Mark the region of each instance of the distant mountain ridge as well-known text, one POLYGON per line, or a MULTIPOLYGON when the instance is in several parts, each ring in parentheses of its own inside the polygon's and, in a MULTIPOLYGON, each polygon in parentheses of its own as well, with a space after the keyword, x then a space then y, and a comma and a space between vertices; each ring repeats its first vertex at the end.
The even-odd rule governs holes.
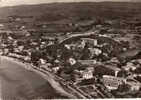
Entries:
POLYGON ((71 20, 69 21, 78 20, 92 19, 95 17, 100 17, 114 19, 119 18, 136 17, 136 16, 140 17, 141 15, 141 3, 133 3, 127 2, 129 3, 119 2, 84 2, 81 2, 77 3, 52 3, 48 4, 30 5, 25 5, 9 7, 4 7, 0 8, 0 18, 5 18, 8 16, 16 15, 25 16, 34 16, 36 20, 43 21, 50 21, 67 20, 71 20))

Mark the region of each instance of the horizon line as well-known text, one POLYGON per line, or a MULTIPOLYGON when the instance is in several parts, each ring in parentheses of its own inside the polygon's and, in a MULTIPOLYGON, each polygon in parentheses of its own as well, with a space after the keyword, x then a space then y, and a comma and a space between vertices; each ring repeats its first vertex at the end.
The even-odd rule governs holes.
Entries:
MULTIPOLYGON (((58 1, 60 2, 56 2, 42 3, 36 3, 30 4, 32 3, 28 4, 22 4, 14 5, 0 6, 0 8, 10 7, 23 6, 28 6, 32 5, 30 6, 34 5, 32 6, 37 5, 50 4, 55 4, 64 3, 68 4, 66 3, 102 3, 106 2, 113 3, 141 3, 140 1, 131 1, 133 2, 127 1, 78 1, 72 2, 74 1, 70 2, 64 2, 58 1)), ((1 1, 0 0, 0 2, 1 2, 1 1)))

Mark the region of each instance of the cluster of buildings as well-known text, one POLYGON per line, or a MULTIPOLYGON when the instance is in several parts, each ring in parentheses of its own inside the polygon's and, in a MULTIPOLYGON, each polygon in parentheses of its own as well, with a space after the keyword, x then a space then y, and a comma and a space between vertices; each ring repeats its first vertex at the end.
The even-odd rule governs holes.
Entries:
MULTIPOLYGON (((37 67, 53 73, 67 82, 67 84, 74 87, 91 98, 95 98, 99 97, 108 98, 119 96, 121 94, 118 92, 124 93, 123 97, 130 92, 131 94, 136 91, 137 92, 141 91, 141 61, 140 50, 134 49, 128 50, 130 48, 127 42, 115 41, 113 37, 120 36, 113 34, 98 34, 102 31, 89 32, 86 34, 74 34, 74 36, 70 33, 67 37, 67 39, 59 41, 57 35, 53 37, 47 35, 53 35, 51 34, 46 35, 42 30, 42 32, 34 30, 27 31, 25 27, 21 26, 20 31, 9 31, 11 32, 1 31, 0 34, 0 54, 3 55, 16 58, 28 63, 30 63, 37 67), (123 91, 125 90, 121 88, 127 88, 129 91, 123 91)), ((18 17, 9 16, 10 21, 15 21, 19 22, 24 18, 18 17)), ((96 25, 95 29, 100 29, 104 26, 100 25, 96 25)), ((40 25, 44 28, 46 28, 48 24, 44 24, 44 26, 40 25)), ((4 27, 3 25, 0 25, 0 29, 4 27)), ((27 20, 33 17, 27 17, 27 20)), ((109 27, 109 24, 106 24, 106 27, 109 27)), ((80 23, 82 27, 84 24, 80 23)), ((90 23, 90 25, 94 23, 90 23)))

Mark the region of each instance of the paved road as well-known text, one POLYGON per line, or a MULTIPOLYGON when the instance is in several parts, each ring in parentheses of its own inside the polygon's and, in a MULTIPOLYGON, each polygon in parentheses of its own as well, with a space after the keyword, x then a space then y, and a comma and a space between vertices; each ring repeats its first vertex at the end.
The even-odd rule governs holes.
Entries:
POLYGON ((0 100, 1 100, 2 97, 2 100, 28 100, 40 98, 49 98, 65 98, 56 93, 56 92, 46 80, 38 74, 32 71, 27 70, 22 66, 25 66, 18 63, 12 61, 5 58, 0 58, 0 100))

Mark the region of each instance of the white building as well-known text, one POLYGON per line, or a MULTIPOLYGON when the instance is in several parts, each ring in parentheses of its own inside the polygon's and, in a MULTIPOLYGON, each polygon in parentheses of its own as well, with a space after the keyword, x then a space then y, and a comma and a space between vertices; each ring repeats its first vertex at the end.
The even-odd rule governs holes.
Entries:
POLYGON ((69 50, 70 50, 71 46, 67 44, 63 45, 69 50))
POLYGON ((126 65, 126 66, 121 67, 127 71, 131 70, 130 69, 134 71, 134 70, 138 67, 131 62, 128 62, 126 65))
POLYGON ((46 64, 46 60, 42 59, 40 59, 40 63, 43 65, 46 64))
POLYGON ((55 73, 61 68, 59 67, 53 67, 52 69, 54 72, 55 73))
POLYGON ((124 82, 130 86, 130 90, 133 91, 138 91, 141 87, 141 83, 133 79, 128 79, 124 82))
POLYGON ((85 70, 87 71, 82 72, 82 75, 83 79, 89 79, 93 78, 93 74, 94 68, 93 67, 89 67, 85 70))
POLYGON ((92 55, 98 55, 102 53, 102 51, 100 49, 96 48, 89 48, 90 51, 92 55))
POLYGON ((93 78, 93 73, 90 71, 86 72, 83 72, 83 79, 89 79, 93 78))
POLYGON ((107 75, 103 75, 103 82, 108 89, 110 90, 114 90, 118 89, 118 86, 123 83, 121 82, 124 82, 126 80, 124 78, 120 78, 112 76, 107 75))
POLYGON ((76 60, 73 58, 69 58, 69 63, 72 65, 76 64, 76 60))

